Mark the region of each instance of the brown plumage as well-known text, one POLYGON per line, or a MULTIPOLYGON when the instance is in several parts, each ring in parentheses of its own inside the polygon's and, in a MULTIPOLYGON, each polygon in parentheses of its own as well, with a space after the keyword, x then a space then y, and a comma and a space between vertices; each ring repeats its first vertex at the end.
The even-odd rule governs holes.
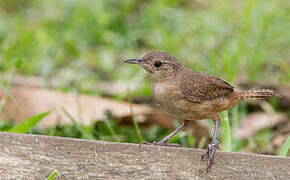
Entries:
POLYGON ((262 99, 274 97, 280 97, 280 95, 276 92, 274 90, 264 89, 259 89, 261 90, 256 90, 240 91, 238 93, 239 95, 238 96, 240 100, 249 99, 262 99))
MULTIPOLYGON (((279 95, 272 90, 254 90, 246 91, 237 89, 222 79, 215 76, 194 71, 182 66, 176 58, 167 53, 161 52, 149 52, 141 58, 129 59, 123 62, 128 63, 139 64, 149 73, 152 78, 152 90, 155 100, 164 110, 182 120, 182 125, 158 143, 154 142, 153 145, 171 146, 171 144, 167 144, 167 141, 178 132, 184 128, 186 122, 192 120, 213 119, 215 123, 215 128, 213 138, 211 144, 209 144, 207 150, 203 156, 207 154, 209 155, 208 163, 208 167, 210 166, 216 149, 218 146, 218 142, 216 138, 220 120, 219 113, 236 105, 241 101, 245 99, 278 97, 279 95)), ((140 144, 149 144, 151 143, 143 142, 140 144)))
POLYGON ((228 83, 222 79, 216 77, 208 74, 205 74, 197 72, 184 68, 182 68, 179 73, 180 79, 183 79, 180 84, 180 88, 184 98, 191 102, 198 103, 202 103, 203 101, 210 100, 215 98, 222 97, 226 96, 234 91, 234 88, 228 83))

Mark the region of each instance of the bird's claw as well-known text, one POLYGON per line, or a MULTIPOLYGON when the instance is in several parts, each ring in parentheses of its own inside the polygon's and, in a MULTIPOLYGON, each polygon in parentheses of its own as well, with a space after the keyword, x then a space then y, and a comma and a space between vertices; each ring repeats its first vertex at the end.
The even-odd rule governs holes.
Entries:
POLYGON ((220 143, 216 140, 215 140, 210 144, 208 144, 208 146, 205 152, 202 154, 201 159, 202 161, 203 159, 206 155, 208 155, 208 159, 207 168, 208 171, 210 167, 213 162, 214 155, 217 148, 218 148, 218 143, 220 143))
POLYGON ((154 141, 153 143, 145 142, 147 141, 143 141, 139 144, 139 148, 141 148, 141 145, 147 145, 160 146, 175 147, 180 147, 181 145, 174 143, 167 144, 167 143, 163 141, 157 142, 154 141))

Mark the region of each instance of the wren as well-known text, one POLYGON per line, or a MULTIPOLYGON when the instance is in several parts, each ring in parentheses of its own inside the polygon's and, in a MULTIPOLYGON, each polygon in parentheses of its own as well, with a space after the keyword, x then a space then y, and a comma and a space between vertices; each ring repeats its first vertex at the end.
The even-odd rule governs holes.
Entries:
POLYGON ((186 126, 186 122, 194 120, 212 119, 215 123, 215 128, 211 143, 207 147, 207 149, 202 156, 208 155, 207 167, 209 168, 212 163, 215 152, 218 147, 218 140, 216 139, 220 121, 219 113, 236 105, 244 99, 263 98, 278 97, 279 95, 274 90, 240 90, 234 87, 222 79, 209 74, 202 73, 191 70, 185 67, 173 56, 167 53, 161 52, 149 52, 141 58, 128 59, 123 62, 125 63, 138 64, 144 68, 149 73, 152 78, 152 92, 155 100, 160 106, 163 109, 177 118, 181 120, 181 126, 159 142, 150 143, 146 142, 142 142, 141 144, 149 144, 163 146, 176 146, 176 144, 167 144, 168 140, 179 132, 186 126))

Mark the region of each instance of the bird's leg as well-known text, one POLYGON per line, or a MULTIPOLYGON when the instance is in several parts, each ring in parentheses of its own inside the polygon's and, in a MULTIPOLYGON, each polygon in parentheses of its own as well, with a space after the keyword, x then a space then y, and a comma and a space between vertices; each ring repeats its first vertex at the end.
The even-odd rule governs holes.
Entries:
POLYGON ((170 139, 171 138, 174 136, 186 126, 184 125, 186 125, 184 121, 182 119, 182 124, 175 130, 172 132, 167 136, 165 138, 158 142, 149 143, 145 141, 143 141, 139 144, 139 148, 142 144, 149 145, 165 146, 178 147, 181 145, 177 144, 167 144, 167 143, 170 139))
POLYGON ((210 144, 209 143, 207 149, 201 157, 202 160, 204 157, 204 156, 208 155, 208 159, 207 168, 208 168, 208 170, 211 165, 212 164, 214 155, 219 143, 217 139, 216 140, 217 135, 220 122, 220 121, 219 117, 218 117, 214 119, 215 125, 214 133, 212 139, 212 140, 210 144))

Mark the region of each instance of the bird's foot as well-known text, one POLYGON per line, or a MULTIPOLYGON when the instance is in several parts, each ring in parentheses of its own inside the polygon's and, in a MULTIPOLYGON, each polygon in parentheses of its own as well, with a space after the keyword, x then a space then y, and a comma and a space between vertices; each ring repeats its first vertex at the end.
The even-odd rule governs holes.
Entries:
POLYGON ((139 149, 141 146, 142 145, 146 145, 161 146, 176 147, 180 147, 181 145, 174 143, 167 144, 165 141, 156 142, 154 141, 153 143, 145 142, 147 141, 142 141, 139 145, 139 149))
POLYGON ((210 167, 213 162, 214 155, 216 150, 218 147, 219 142, 217 140, 213 140, 210 145, 209 143, 207 149, 202 155, 201 158, 202 161, 203 159, 206 155, 208 155, 208 159, 207 168, 208 171, 210 167))

